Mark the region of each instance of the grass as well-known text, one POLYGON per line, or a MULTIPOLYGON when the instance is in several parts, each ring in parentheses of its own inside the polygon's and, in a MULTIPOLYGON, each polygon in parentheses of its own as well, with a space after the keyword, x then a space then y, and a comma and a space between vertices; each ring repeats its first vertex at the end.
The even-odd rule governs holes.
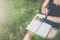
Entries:
MULTIPOLYGON (((0 10, 3 10, 1 11, 0 12, 1 12, 0 15, 3 15, 1 16, 0 17, 0 40, 22 40, 25 35, 27 31, 26 29, 25 29, 30 22, 36 14, 37 13, 41 13, 41 6, 44 0, 0 0, 0 7, 1 5, 0 10)), ((44 39, 36 35, 34 35, 32 39, 33 40, 47 40, 49 39, 44 39)), ((60 40, 60 36, 59 33, 58 34, 58 35, 59 36, 54 39, 52 40, 60 40)), ((59 32, 60 32, 60 31, 58 31, 59 32)))

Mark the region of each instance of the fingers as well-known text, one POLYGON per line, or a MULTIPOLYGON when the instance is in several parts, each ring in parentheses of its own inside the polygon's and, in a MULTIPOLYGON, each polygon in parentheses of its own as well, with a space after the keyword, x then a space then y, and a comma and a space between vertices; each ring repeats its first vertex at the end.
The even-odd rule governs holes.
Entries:
POLYGON ((47 15, 48 11, 48 9, 47 8, 43 8, 42 11, 43 14, 47 15))
POLYGON ((36 14, 35 18, 33 19, 45 18, 45 15, 40 14, 36 14))

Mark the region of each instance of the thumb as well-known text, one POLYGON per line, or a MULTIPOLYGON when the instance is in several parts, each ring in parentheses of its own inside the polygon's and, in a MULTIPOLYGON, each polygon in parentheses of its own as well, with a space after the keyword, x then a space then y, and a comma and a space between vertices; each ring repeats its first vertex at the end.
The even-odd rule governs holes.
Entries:
POLYGON ((46 7, 46 16, 48 13, 48 9, 46 7))

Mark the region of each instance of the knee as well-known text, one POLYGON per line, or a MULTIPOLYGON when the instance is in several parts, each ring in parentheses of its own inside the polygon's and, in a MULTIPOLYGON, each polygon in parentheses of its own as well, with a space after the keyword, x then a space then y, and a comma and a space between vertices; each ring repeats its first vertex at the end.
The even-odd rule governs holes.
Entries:
POLYGON ((29 31, 26 33, 32 36, 34 35, 34 33, 30 31, 29 31))
POLYGON ((57 30, 53 29, 51 29, 49 33, 47 38, 50 39, 51 39, 55 38, 57 34, 57 30))

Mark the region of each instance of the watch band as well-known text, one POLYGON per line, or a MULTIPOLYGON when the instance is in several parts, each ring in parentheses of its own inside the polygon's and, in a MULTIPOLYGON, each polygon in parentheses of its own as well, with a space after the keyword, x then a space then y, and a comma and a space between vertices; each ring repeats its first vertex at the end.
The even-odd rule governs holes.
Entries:
POLYGON ((45 15, 45 19, 47 19, 48 15, 45 15))

